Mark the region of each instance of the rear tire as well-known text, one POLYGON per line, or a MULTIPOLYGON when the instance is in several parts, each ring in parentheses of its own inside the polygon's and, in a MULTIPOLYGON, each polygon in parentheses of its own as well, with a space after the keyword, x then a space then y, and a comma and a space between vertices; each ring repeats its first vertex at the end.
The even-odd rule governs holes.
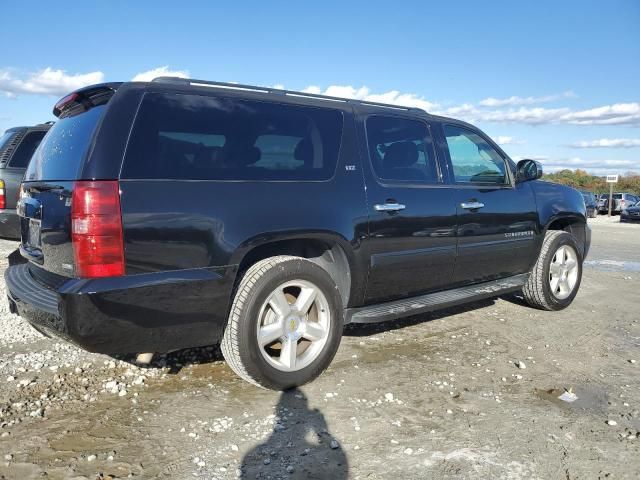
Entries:
POLYGON ((342 300, 335 284, 327 272, 315 263, 301 257, 277 256, 261 260, 249 268, 238 285, 228 321, 221 344, 222 353, 228 364, 240 377, 260 387, 276 390, 284 390, 304 384, 318 377, 330 364, 339 346, 343 328, 342 300))
POLYGON ((523 290, 524 298, 530 306, 545 310, 560 310, 570 306, 577 293, 581 282, 582 270, 582 254, 573 236, 564 231, 547 231, 539 257, 523 290))

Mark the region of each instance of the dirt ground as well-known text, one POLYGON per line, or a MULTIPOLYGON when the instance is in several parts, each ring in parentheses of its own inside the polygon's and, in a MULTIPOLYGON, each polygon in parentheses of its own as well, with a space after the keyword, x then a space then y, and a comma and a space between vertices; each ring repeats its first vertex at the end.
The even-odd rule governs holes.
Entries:
MULTIPOLYGON (((140 369, 118 359, 86 353, 61 341, 42 337, 0 303, 0 478, 185 478, 212 479, 241 478, 390 479, 456 478, 553 479, 636 478, 640 477, 640 294, 640 227, 601 217, 591 221, 593 240, 578 297, 569 309, 552 313, 528 309, 515 295, 380 325, 347 327, 339 352, 329 370, 313 383, 286 394, 261 390, 236 378, 214 347, 180 352, 159 358, 152 368, 140 369), (557 398, 568 389, 579 398, 570 404, 557 398)), ((0 253, 3 257, 15 247, 15 242, 1 241, 0 253)))

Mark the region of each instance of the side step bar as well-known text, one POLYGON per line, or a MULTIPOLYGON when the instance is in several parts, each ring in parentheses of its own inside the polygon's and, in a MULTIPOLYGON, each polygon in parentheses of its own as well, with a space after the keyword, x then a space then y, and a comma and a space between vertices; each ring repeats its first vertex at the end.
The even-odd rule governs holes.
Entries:
POLYGON ((501 279, 439 292, 369 306, 345 309, 345 324, 352 323, 375 323, 418 314, 438 309, 450 307, 486 298, 496 297, 503 294, 521 289, 529 278, 529 274, 525 273, 501 279))

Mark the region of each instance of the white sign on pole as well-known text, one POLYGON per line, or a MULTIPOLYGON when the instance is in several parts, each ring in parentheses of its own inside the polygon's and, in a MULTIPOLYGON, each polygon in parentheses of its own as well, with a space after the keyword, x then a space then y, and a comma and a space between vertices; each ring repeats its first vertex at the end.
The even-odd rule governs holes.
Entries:
POLYGON ((607 175, 606 180, 607 183, 618 183, 618 179, 619 175, 607 175))

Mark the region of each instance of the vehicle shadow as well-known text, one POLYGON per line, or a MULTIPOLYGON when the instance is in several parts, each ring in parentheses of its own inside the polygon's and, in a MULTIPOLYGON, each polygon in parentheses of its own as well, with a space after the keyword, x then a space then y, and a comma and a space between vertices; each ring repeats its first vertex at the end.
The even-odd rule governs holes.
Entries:
POLYGON ((276 423, 272 433, 266 440, 249 451, 243 458, 241 468, 243 478, 328 479, 339 480, 348 478, 348 462, 346 454, 337 439, 329 432, 326 420, 321 411, 309 408, 307 396, 300 390, 296 388, 282 393, 275 407, 276 423))

